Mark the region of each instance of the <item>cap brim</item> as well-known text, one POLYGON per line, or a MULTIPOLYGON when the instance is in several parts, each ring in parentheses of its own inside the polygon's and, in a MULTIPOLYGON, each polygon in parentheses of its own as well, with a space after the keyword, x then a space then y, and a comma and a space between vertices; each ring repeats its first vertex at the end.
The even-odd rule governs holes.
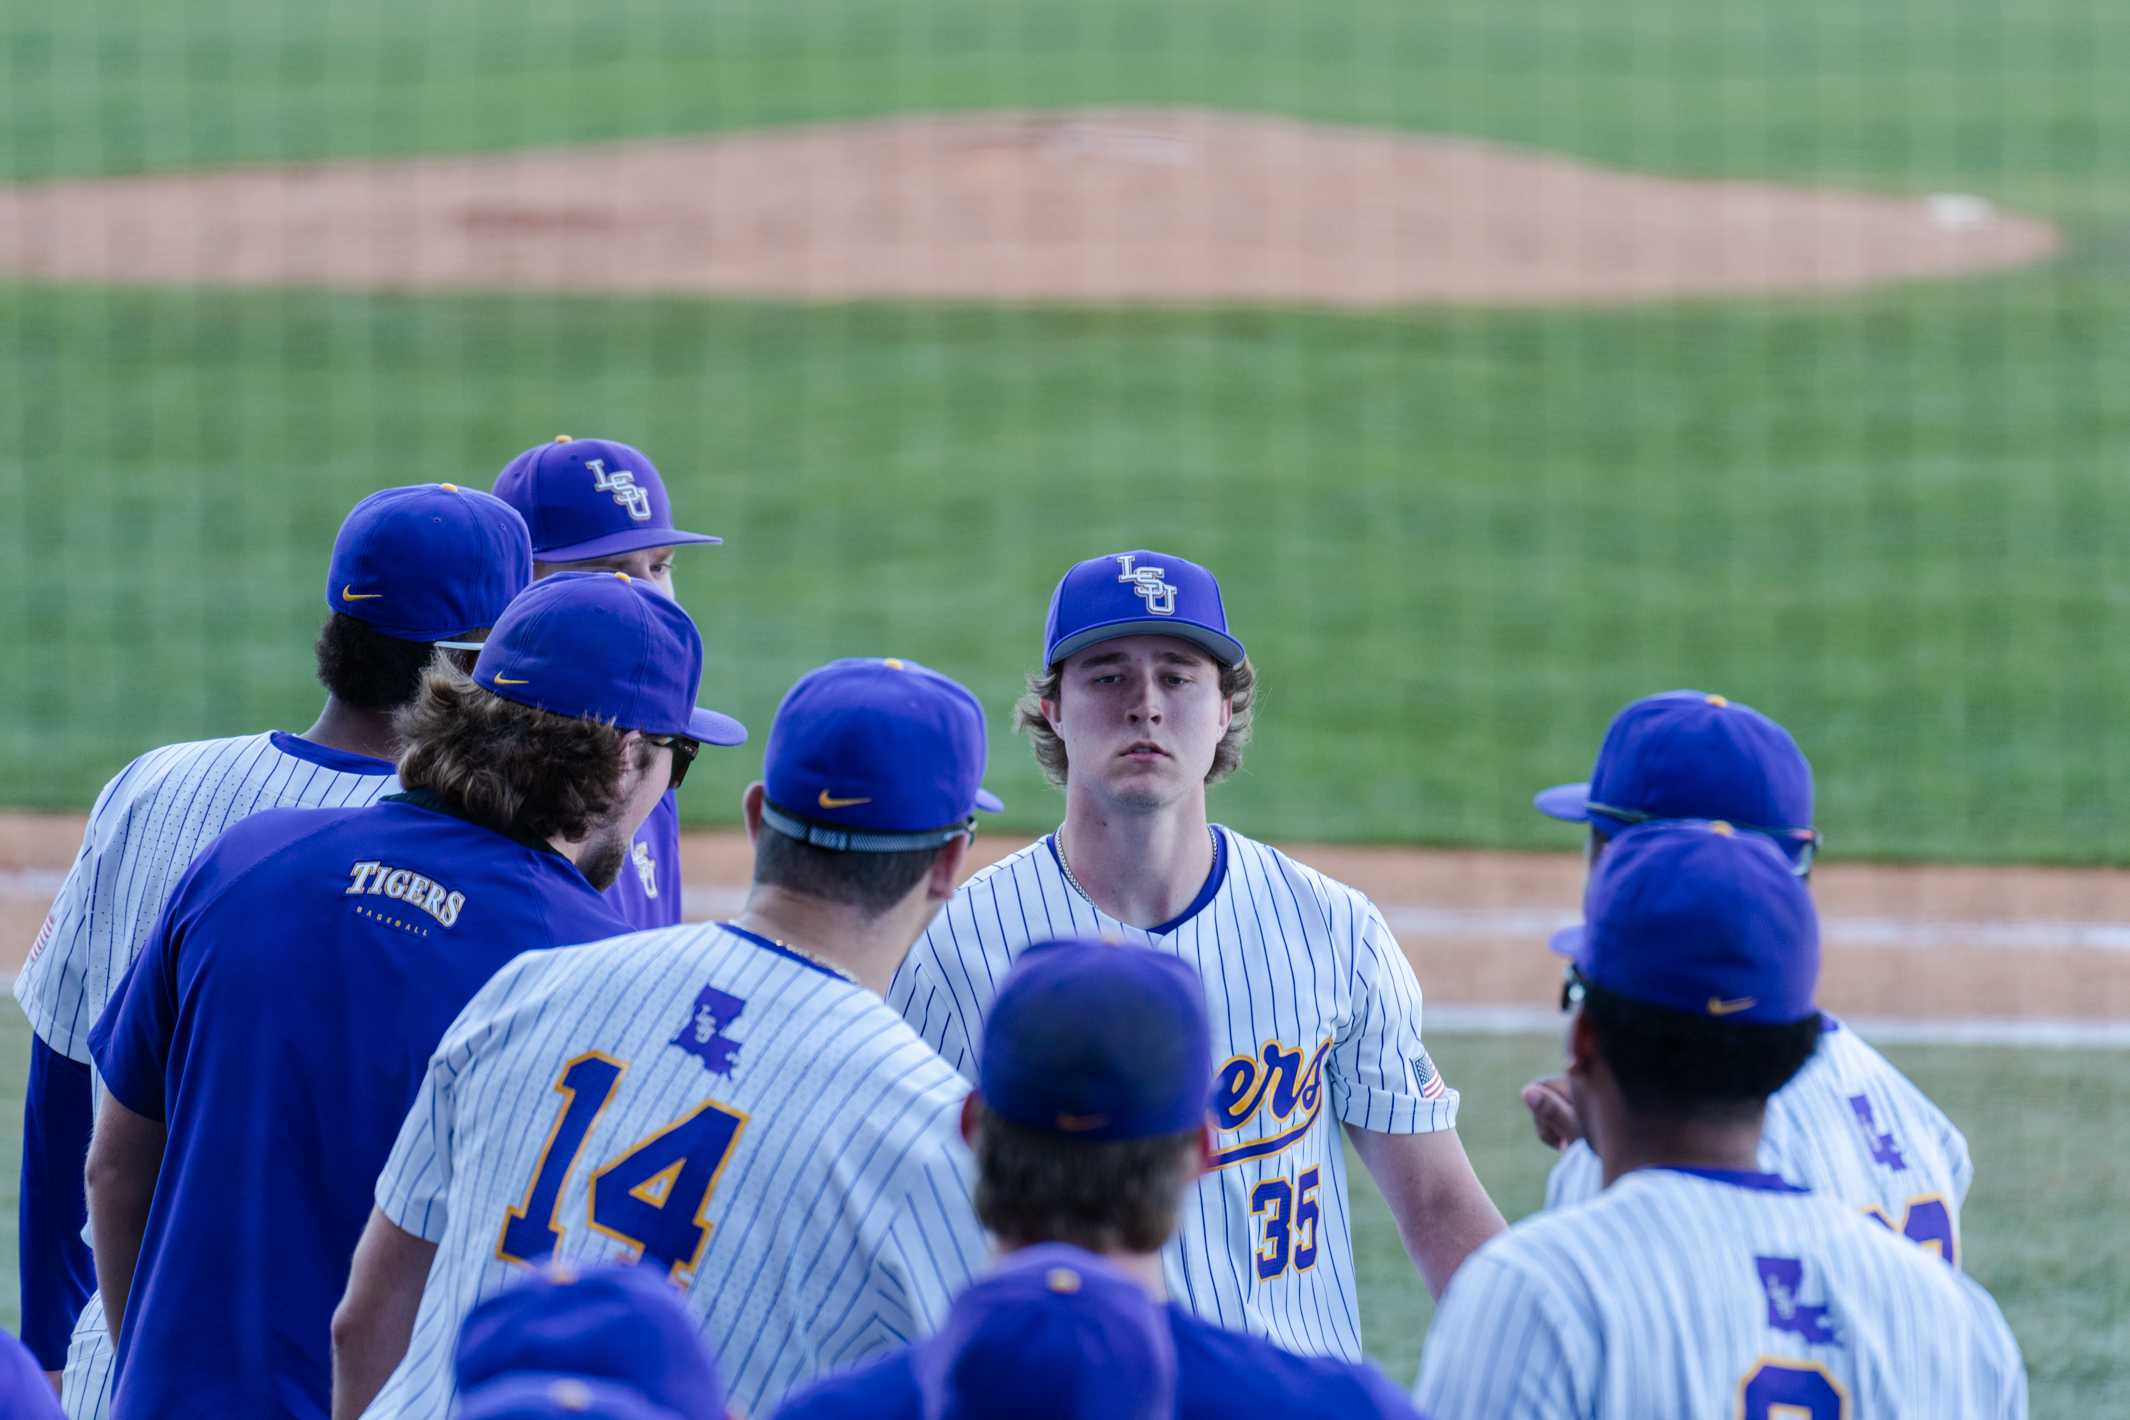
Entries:
POLYGON ((1169 618, 1143 617, 1125 619, 1086 628, 1060 641, 1049 652, 1049 664, 1054 666, 1082 650, 1108 640, 1137 635, 1159 635, 1187 641, 1202 647, 1222 666, 1239 665, 1247 655, 1240 641, 1206 627, 1169 618))
POLYGON ((535 560, 548 563, 567 563, 619 555, 648 548, 694 544, 721 544, 721 537, 666 528, 642 528, 626 530, 575 544, 533 549, 535 560))
POLYGON ((748 741, 748 731, 742 723, 733 718, 703 707, 696 707, 691 711, 687 732, 689 737, 703 743, 723 747, 742 745, 748 741))
POLYGON ((1579 960, 1587 935, 1587 924, 1577 923, 1556 930, 1550 935, 1549 948, 1553 953, 1573 960, 1579 960))
POLYGON ((1002 812, 1004 808, 1002 801, 988 790, 980 788, 976 791, 975 802, 975 807, 979 810, 992 813, 1002 812))
POLYGON ((1588 807, 1590 786, 1588 782, 1557 785, 1534 795, 1533 803, 1539 812, 1555 819, 1574 822, 1587 822, 1590 816, 1588 807))

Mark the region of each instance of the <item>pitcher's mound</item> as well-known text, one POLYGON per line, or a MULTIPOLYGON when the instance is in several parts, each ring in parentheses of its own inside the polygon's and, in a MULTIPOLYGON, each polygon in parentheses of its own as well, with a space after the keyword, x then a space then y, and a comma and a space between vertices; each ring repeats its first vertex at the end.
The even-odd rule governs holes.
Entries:
POLYGON ((1105 302, 1266 302, 1361 307, 1432 303, 1535 305, 1826 291, 2016 267, 2048 258, 2061 244, 2055 227, 1961 194, 1915 199, 1762 183, 1662 179, 1496 144, 1205 111, 1106 110, 910 118, 551 150, 37 184, 0 189, 0 275, 93 282, 751 295, 826 301, 862 297, 1105 302))

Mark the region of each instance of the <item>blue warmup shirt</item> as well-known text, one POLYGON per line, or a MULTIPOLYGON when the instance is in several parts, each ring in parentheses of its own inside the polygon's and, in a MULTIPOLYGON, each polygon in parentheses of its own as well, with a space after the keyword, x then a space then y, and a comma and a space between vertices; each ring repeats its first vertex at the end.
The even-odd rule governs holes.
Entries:
POLYGON ((22 1344, 4 1331, 0 1331, 0 1415, 10 1420, 64 1420, 63 1413, 38 1362, 22 1344))
POLYGON ((44 1371, 63 1371, 74 1324, 95 1287, 93 1260, 83 1234, 87 1211, 82 1179, 92 1127, 93 1078, 89 1066, 53 1051, 41 1037, 32 1036, 25 1103, 18 1211, 18 1265, 24 1342, 44 1371))
MULTIPOLYGON (((1371 1366, 1331 1358, 1298 1356, 1248 1334, 1223 1329, 1171 1303, 1166 1308, 1176 1354, 1176 1420, 1228 1420, 1247 1415, 1278 1415, 1284 1420, 1421 1420, 1408 1397, 1371 1366)), ((916 1376, 915 1358, 922 1341, 795 1393, 775 1415, 775 1420, 920 1420, 924 1413, 916 1376)))
POLYGON ((374 1184, 443 1032, 488 978, 518 953, 618 935, 625 926, 567 858, 458 818, 419 793, 356 809, 269 810, 232 826, 197 858, 170 895, 143 951, 89 1037, 92 1058, 111 1095, 129 1110, 165 1124, 168 1137, 117 1351, 116 1417, 327 1417, 330 1398, 330 1317, 346 1286, 352 1253, 371 1211, 374 1184))
POLYGON ((680 832, 675 793, 668 789, 632 839, 629 858, 613 885, 604 894, 607 904, 635 931, 676 925, 682 920, 683 890, 680 867, 680 832))

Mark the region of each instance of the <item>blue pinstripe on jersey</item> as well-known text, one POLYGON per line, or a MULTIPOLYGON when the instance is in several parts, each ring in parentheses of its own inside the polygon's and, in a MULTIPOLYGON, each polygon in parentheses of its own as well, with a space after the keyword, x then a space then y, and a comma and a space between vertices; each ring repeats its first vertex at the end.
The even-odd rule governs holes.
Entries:
POLYGON ((889 1003, 964 1076, 974 1079, 974 1043, 1000 978, 1030 942, 1071 934, 1106 936, 1172 953, 1196 967, 1206 987, 1221 1065, 1236 1057, 1260 1057, 1269 1046, 1307 1062, 1327 1040, 1320 1114, 1290 1142, 1253 1156, 1253 1145, 1299 1129, 1302 1105, 1282 1120, 1267 1106, 1219 1137, 1218 1148, 1233 1160, 1204 1179, 1184 1211, 1178 1239, 1164 1255, 1170 1293, 1195 1313, 1224 1326, 1251 1331, 1294 1351, 1359 1359, 1361 1352, 1345 1161, 1335 1121, 1392 1134, 1454 1128, 1458 1095, 1440 1084, 1421 1042, 1421 993, 1410 966, 1374 907, 1363 895, 1224 827, 1215 873, 1194 909, 1150 932, 1100 914, 1070 883, 1048 838, 989 867, 965 884, 916 946, 890 989, 889 1003), (1311 1168, 1319 1179, 1316 1263, 1260 1277, 1257 1256, 1268 1245, 1266 1209, 1253 1214, 1253 1195, 1282 1178, 1289 1189, 1311 1168))
MULTIPOLYGON (((136 758, 104 787, 92 808, 84 839, 13 990, 38 1036, 54 1050, 88 1064, 87 1035, 146 941, 167 895, 194 857, 229 826, 258 812, 277 807, 360 807, 398 789, 391 764, 314 745, 286 733, 273 732, 159 747, 136 758)), ((66 1409, 72 1420, 101 1420, 108 1412, 112 1357, 99 1298, 92 1298, 79 1319, 70 1349, 65 1381, 66 1409)))
POLYGON ((1645 1169, 1628 1174, 1593 1201, 1528 1220, 1486 1244, 1459 1268, 1427 1338, 1414 1399, 1435 1420, 1631 1420, 1652 1416, 1907 1420, 1954 1416, 2024 1420, 2027 1388, 2019 1350, 1996 1305, 1978 1285, 1829 1197, 1667 1169, 1645 1169), (1750 1403, 1845 1396, 1830 1414, 1750 1403))
POLYGON ((627 1257, 626 1245, 587 1226, 589 1178, 599 1166, 709 1099, 748 1118, 705 1205, 710 1231, 686 1289, 735 1403, 758 1415, 801 1382, 934 1328, 954 1291, 982 1266, 986 1245, 973 1217, 967 1155, 956 1128, 965 1085, 879 998, 776 946, 719 924, 642 932, 562 953, 530 953, 495 978, 447 1033, 376 1190, 379 1207, 400 1226, 439 1245, 407 1355, 367 1414, 428 1417, 445 1413, 451 1401, 451 1346, 461 1319, 483 1297, 508 1284, 516 1269, 495 1254, 503 1213, 523 1200, 560 1102, 551 1087, 565 1060, 594 1049, 628 1065, 558 1193, 559 1256, 588 1260, 627 1257), (729 1075, 711 1071, 699 1054, 672 1045, 706 985, 745 1007, 718 1030, 738 1046, 729 1075))
MULTIPOLYGON (((1877 1213, 1897 1233, 1913 1208, 1919 1233, 1922 1213, 1932 1200, 1943 1204, 1953 1235, 1948 1260, 1957 1263, 1957 1224, 1973 1172, 1965 1136, 1907 1077, 1849 1028, 1831 1021, 1816 1052, 1792 1082, 1769 1100, 1759 1166, 1821 1194, 1877 1213), (1860 1123, 1859 1099, 1877 1127, 1868 1134, 1860 1123), (1890 1138, 1898 1148, 1874 1152, 1878 1137, 1890 1138)), ((1590 1200, 1602 1190, 1602 1164, 1587 1145, 1579 1142, 1563 1152, 1548 1179, 1546 1206, 1551 1210, 1590 1200)))

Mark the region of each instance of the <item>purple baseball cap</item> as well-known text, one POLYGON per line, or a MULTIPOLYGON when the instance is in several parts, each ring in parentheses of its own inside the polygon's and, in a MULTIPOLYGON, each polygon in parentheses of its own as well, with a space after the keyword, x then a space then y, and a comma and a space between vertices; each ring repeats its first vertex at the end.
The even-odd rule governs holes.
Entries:
POLYGON ((1003 981, 982 1028, 977 1091, 988 1111, 1014 1124, 1088 1140, 1128 1140, 1180 1133, 1207 1122, 1213 1082, 1211 1027, 1202 982, 1190 964, 1150 949, 1081 938, 1041 942, 1023 952, 1003 981))
MULTIPOLYGON (((454 1364, 457 1388, 470 1404, 476 1391, 512 1379, 618 1388, 648 1403, 647 1413, 669 1414, 681 1420, 723 1420, 723 1390, 715 1364, 703 1343, 698 1326, 673 1287, 655 1267, 605 1266, 579 1271, 565 1264, 550 1264, 521 1283, 485 1299, 468 1314, 459 1334, 454 1364)), ((513 1409, 493 1414, 543 1414, 547 1411, 513 1409)))
POLYGON ((1055 588, 1046 619, 1044 663, 1049 667, 1098 642, 1131 635, 1168 635, 1200 645, 1223 667, 1238 665, 1246 656, 1244 646, 1230 635, 1219 585, 1212 573, 1196 563, 1168 554, 1141 550, 1091 558, 1070 568, 1055 588))
POLYGON ((912 1358, 924 1414, 931 1420, 1165 1420, 1174 1413, 1177 1376, 1173 1337, 1165 1312, 1144 1287, 1092 1254, 1058 1243, 1023 1249, 1004 1258, 994 1272, 958 1295, 940 1332, 918 1345, 912 1358))
POLYGON ((748 732, 738 720, 696 705, 704 657, 700 636, 686 611, 645 583, 620 572, 562 572, 527 587, 502 613, 480 651, 472 676, 477 684, 504 699, 559 715, 598 720, 653 735, 677 735, 719 747, 744 744, 748 732))
POLYGON ((331 610, 360 619, 388 637, 415 642, 442 642, 495 624, 510 601, 531 581, 531 554, 525 522, 511 506, 490 494, 446 482, 387 488, 364 497, 347 516, 337 534, 328 568, 326 603, 331 610))
POLYGON ((63 1412, 38 1361, 20 1340, 0 1329, 0 1415, 15 1420, 63 1420, 63 1412))
POLYGON ((486 1382, 462 1392, 452 1420, 686 1420, 685 1414, 654 1404, 626 1386, 561 1374, 526 1373, 486 1382))
POLYGON ((1619 835, 1597 861, 1585 892, 1585 924, 1554 933, 1552 949, 1571 959, 1587 982, 1620 996, 1680 1013, 1758 1024, 1789 1024, 1812 1015, 1820 959, 1818 921, 1809 891, 1782 854, 1762 835, 1739 831, 1723 821, 1677 820, 1632 827, 1619 835))
POLYGON ((1559 785, 1536 794, 1534 804, 1543 813, 1563 820, 1589 822, 1610 835, 1636 823, 1676 819, 1719 819, 1773 839, 1795 867, 1808 866, 1820 837, 1813 827, 1813 780, 1810 765, 1789 733, 1774 720, 1725 696, 1683 689, 1645 697, 1625 707, 1611 720, 1588 782, 1559 785))
POLYGON ((988 757, 982 703, 957 681, 912 661, 892 658, 840 659, 805 675, 786 694, 771 725, 765 757, 765 822, 779 832, 830 850, 884 852, 935 847, 969 830, 973 811, 999 812, 1002 803, 981 785, 988 757))
POLYGON ((617 555, 646 548, 723 541, 718 537, 674 529, 668 495, 656 468, 640 450, 618 441, 561 436, 523 451, 501 471, 493 492, 521 512, 529 529, 533 555, 544 562, 573 562, 617 555))

